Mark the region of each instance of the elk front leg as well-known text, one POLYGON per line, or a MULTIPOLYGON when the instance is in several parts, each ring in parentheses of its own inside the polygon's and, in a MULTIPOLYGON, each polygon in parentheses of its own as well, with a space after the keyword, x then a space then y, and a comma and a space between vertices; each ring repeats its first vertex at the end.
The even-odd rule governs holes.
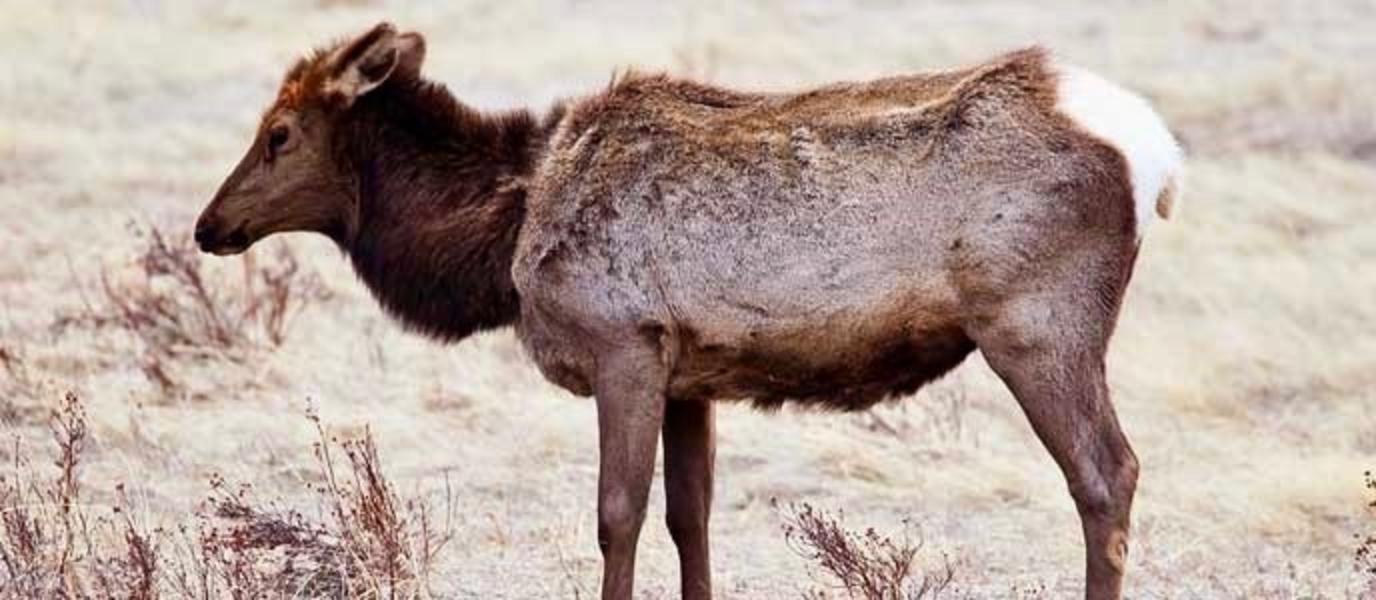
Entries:
POLYGON ((712 597, 708 529, 713 491, 714 435, 714 414, 711 402, 676 401, 667 405, 663 429, 665 486, 667 509, 667 526, 678 551, 681 580, 681 597, 686 600, 708 600, 712 597))
POLYGON ((598 412, 600 451, 598 513, 598 539, 604 562, 602 585, 602 600, 628 600, 632 599, 636 546, 645 513, 653 475, 658 436, 663 422, 665 406, 665 376, 655 352, 604 357, 601 361, 595 393, 598 412))

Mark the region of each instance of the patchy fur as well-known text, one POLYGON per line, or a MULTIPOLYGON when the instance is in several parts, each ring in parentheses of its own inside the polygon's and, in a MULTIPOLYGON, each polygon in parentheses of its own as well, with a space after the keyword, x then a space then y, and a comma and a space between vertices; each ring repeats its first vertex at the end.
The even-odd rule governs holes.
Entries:
MULTIPOLYGON (((1057 83, 1044 52, 1033 48, 970 69, 830 86, 796 95, 740 93, 659 75, 624 75, 603 93, 575 102, 554 136, 535 178, 530 212, 517 261, 518 285, 536 300, 558 303, 558 312, 578 311, 577 323, 630 318, 656 320, 670 333, 659 342, 674 346, 669 395, 680 399, 753 398, 760 406, 777 406, 789 400, 848 410, 863 409, 886 397, 909 393, 960 363, 975 347, 965 333, 967 324, 1047 264, 1040 262, 1081 244, 1099 245, 1111 256, 1126 256, 1132 245, 1132 201, 1121 154, 1075 129, 1055 110, 1057 83)), ((555 341, 566 333, 544 335, 536 318, 522 330, 539 363, 558 363, 560 370, 588 368, 595 360, 555 341)))
POLYGON ((684 598, 711 597, 706 542, 714 447, 711 400, 748 399, 767 409, 789 403, 852 411, 913 391, 955 367, 977 348, 1010 388, 1069 482, 1086 533, 1088 598, 1118 598, 1137 463, 1110 404, 1103 361, 1138 250, 1144 205, 1168 214, 1180 168, 1169 134, 1145 104, 1099 79, 1068 80, 1042 49, 1023 49, 965 69, 827 86, 796 94, 746 93, 660 75, 626 74, 597 94, 558 105, 540 120, 527 111, 479 114, 419 75, 425 42, 384 24, 357 38, 316 52, 293 67, 248 152, 199 219, 196 238, 206 251, 230 255, 277 231, 318 231, 336 240, 386 311, 416 331, 450 342, 481 330, 513 324, 527 352, 550 380, 574 392, 597 397, 600 442, 599 539, 604 558, 603 598, 630 598, 635 547, 662 429, 671 525, 680 554, 684 598), (1110 121, 1095 99, 1129 110, 1127 125, 1110 121))

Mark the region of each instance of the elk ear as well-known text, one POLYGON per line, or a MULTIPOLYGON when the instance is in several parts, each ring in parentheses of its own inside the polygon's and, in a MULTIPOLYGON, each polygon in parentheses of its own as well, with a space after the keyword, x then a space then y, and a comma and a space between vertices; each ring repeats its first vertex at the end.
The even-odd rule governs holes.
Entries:
POLYGON ((399 34, 391 24, 385 22, 377 25, 368 32, 336 50, 327 60, 327 75, 322 88, 326 95, 339 97, 347 108, 359 97, 373 90, 394 76, 418 77, 425 50, 424 39, 417 33, 399 34))

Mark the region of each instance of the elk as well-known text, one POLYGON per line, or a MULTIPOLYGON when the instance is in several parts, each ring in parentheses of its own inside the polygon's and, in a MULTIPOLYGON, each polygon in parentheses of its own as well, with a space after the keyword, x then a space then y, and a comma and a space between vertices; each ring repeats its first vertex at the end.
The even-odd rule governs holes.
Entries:
POLYGON ((234 255, 274 232, 313 231, 334 239, 384 310, 410 329, 449 343, 488 328, 512 327, 544 377, 578 395, 595 397, 599 431, 598 542, 603 557, 602 598, 631 598, 636 549, 661 436, 669 529, 679 555, 683 598, 711 598, 708 527, 713 492, 714 400, 743 399, 767 409, 791 403, 853 412, 913 392, 979 350, 1012 393, 1065 477, 1084 529, 1087 599, 1120 598, 1138 462, 1116 419, 1105 377, 1105 354, 1145 228, 1154 215, 1169 217, 1183 174, 1181 151, 1159 116, 1139 97, 1091 73, 1063 64, 1040 47, 1013 52, 969 68, 821 87, 797 94, 739 92, 661 75, 625 74, 597 93, 558 103, 541 117, 527 110, 484 115, 421 75, 424 39, 383 22, 360 36, 317 50, 291 67, 244 156, 200 216, 193 236, 205 252, 234 255))

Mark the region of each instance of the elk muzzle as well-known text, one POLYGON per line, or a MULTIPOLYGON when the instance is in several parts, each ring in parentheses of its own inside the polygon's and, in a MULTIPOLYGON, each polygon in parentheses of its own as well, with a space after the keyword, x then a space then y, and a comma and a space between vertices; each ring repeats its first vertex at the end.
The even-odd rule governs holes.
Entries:
POLYGON ((214 218, 207 212, 198 219, 194 232, 194 239, 201 251, 222 256, 237 254, 243 252, 250 246, 251 242, 244 225, 227 226, 214 218))

